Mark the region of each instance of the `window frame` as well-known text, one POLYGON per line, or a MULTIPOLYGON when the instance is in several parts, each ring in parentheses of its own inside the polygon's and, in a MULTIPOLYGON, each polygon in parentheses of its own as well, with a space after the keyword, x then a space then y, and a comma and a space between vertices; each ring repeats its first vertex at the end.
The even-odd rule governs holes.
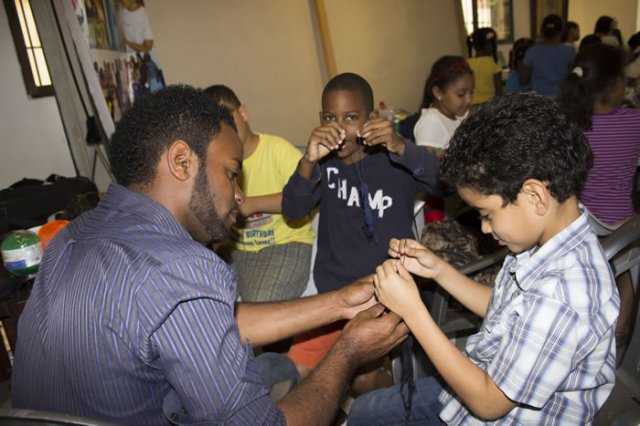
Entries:
MULTIPOLYGON (((509 14, 508 20, 507 20, 510 31, 508 37, 504 38, 497 38, 497 45, 511 45, 514 41, 514 25, 513 4, 513 0, 495 0, 497 1, 504 2, 508 8, 509 14)), ((471 0, 472 8, 472 18, 473 28, 472 32, 479 28, 478 17, 478 0, 471 0)), ((466 22, 465 20, 464 24, 465 32, 467 31, 466 22)), ((464 0, 460 0, 461 6, 464 0)), ((472 35, 469 32, 468 36, 472 35)), ((461 8, 464 10, 464 7, 461 8)), ((464 14, 463 19, 464 21, 464 14)))
POLYGON ((14 0, 4 0, 4 5, 10 30, 12 35, 16 51, 27 93, 30 97, 35 98, 50 96, 54 95, 54 89, 52 84, 38 86, 35 81, 33 76, 33 72, 27 51, 27 47, 23 37, 23 33, 18 14, 14 0))

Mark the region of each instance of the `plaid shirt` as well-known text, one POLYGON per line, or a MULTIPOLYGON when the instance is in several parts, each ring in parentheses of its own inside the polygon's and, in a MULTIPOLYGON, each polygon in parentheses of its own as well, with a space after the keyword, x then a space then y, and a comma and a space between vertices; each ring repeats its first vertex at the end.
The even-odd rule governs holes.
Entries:
MULTIPOLYGON (((487 314, 479 332, 468 339, 465 351, 471 360, 487 373, 506 396, 518 405, 502 418, 492 423, 505 424, 588 424, 607 399, 613 387, 615 378, 615 347, 614 330, 619 308, 619 298, 611 271, 602 250, 583 213, 579 218, 541 247, 515 256, 508 256, 497 278, 487 314)), ((447 424, 487 424, 468 410, 445 389, 439 397, 444 407, 440 415, 447 424)))

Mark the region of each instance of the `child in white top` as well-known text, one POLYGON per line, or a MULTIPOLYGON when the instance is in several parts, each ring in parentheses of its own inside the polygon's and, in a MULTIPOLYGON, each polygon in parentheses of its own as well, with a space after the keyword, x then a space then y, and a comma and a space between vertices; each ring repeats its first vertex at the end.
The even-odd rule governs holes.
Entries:
POLYGON ((425 146, 435 154, 439 154, 448 148, 450 138, 462 120, 466 116, 471 103, 474 86, 474 75, 467 62, 461 56, 443 56, 434 63, 429 76, 426 80, 421 108, 421 115, 414 129, 415 140, 417 145, 425 146))

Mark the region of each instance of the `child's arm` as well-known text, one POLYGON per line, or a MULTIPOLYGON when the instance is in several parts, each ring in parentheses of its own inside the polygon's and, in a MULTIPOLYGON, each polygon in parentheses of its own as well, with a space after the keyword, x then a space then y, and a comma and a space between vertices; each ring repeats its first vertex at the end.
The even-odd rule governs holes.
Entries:
POLYGON ((382 145, 390 152, 402 156, 405 150, 405 141, 393 130, 392 125, 387 119, 380 117, 376 117, 367 121, 363 126, 361 135, 364 139, 364 144, 368 146, 382 145))
POLYGON ((298 171, 305 179, 311 179, 315 165, 321 159, 325 157, 334 151, 340 148, 345 137, 346 132, 336 122, 331 122, 326 125, 318 127, 313 131, 309 139, 305 153, 298 166, 298 171))
POLYGON ((240 204, 240 212, 243 216, 247 217, 259 212, 264 213, 282 213, 282 192, 272 194, 259 196, 247 197, 244 202, 240 204))
POLYGON ((519 75, 520 83, 525 84, 526 84, 530 83, 531 75, 531 69, 525 65, 523 61, 521 61, 518 65, 518 71, 519 75))
POLYGON ((501 96, 503 93, 503 89, 502 76, 501 72, 497 72, 499 73, 494 74, 494 79, 493 77, 494 82, 495 96, 501 96))
POLYGON ((486 372, 469 360, 451 343, 435 322, 422 302, 415 283, 408 270, 403 267, 401 260, 392 259, 377 268, 374 280, 376 296, 380 302, 402 318, 417 339, 436 368, 457 396, 474 415, 487 420, 494 420, 502 417, 515 407, 515 403, 509 399, 496 385, 486 372))
POLYGON ((481 317, 485 317, 493 289, 475 281, 458 271, 448 263, 437 256, 431 251, 416 241, 408 239, 404 240, 391 239, 388 252, 392 258, 399 258, 409 272, 422 277, 434 279, 441 287, 473 313, 481 317))
POLYGON ((345 137, 345 131, 335 121, 328 124, 314 129, 309 139, 305 154, 300 160, 297 168, 282 191, 282 212, 287 218, 295 220, 300 219, 309 214, 316 206, 321 198, 321 191, 319 185, 321 179, 318 161, 340 147, 345 137))

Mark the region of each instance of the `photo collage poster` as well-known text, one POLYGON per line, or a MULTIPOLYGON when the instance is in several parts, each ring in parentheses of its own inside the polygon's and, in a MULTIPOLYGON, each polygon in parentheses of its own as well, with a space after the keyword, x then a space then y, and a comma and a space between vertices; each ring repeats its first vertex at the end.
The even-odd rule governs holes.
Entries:
POLYGON ((166 86, 154 46, 154 40, 143 0, 70 0, 82 32, 88 43, 91 60, 110 114, 114 123, 118 121, 122 115, 137 99, 156 92, 166 86))

